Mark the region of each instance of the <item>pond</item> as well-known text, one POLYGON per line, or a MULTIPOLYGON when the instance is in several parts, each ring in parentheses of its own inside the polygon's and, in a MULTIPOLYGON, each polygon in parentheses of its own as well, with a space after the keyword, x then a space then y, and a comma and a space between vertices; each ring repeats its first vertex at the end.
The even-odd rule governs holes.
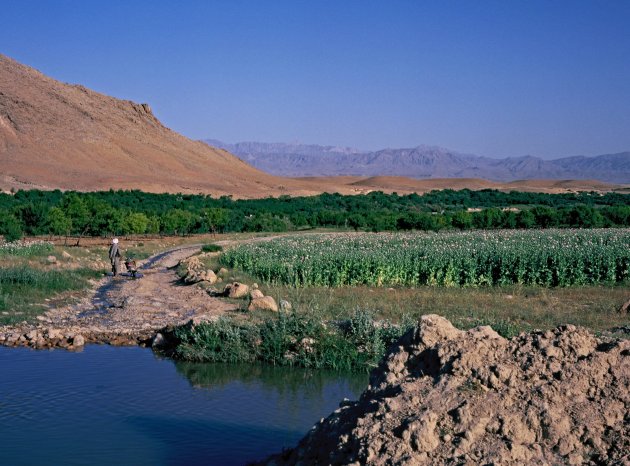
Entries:
POLYGON ((92 345, 77 353, 62 351, 38 351, 0 347, 0 463, 13 466, 51 464, 79 465, 242 465, 295 445, 314 423, 334 410, 343 398, 357 399, 367 384, 367 374, 346 374, 264 366, 181 363, 155 356, 151 350, 137 347, 113 347, 102 345, 92 345))

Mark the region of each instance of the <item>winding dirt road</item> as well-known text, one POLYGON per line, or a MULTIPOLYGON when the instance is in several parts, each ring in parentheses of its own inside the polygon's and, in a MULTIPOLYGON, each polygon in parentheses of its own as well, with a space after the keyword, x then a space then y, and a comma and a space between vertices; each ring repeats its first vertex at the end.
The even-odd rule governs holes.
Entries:
POLYGON ((75 336, 80 335, 85 343, 94 342, 123 345, 147 342, 160 330, 165 327, 184 323, 188 321, 214 319, 236 309, 234 305, 213 297, 197 286, 184 286, 180 284, 174 269, 179 261, 200 251, 200 245, 181 247, 157 254, 139 264, 139 271, 143 274, 142 278, 134 279, 127 277, 106 277, 101 279, 91 294, 73 305, 49 310, 39 318, 39 323, 15 327, 0 327, 0 344, 12 346, 29 346, 40 348, 55 346, 75 346, 81 341, 75 336))

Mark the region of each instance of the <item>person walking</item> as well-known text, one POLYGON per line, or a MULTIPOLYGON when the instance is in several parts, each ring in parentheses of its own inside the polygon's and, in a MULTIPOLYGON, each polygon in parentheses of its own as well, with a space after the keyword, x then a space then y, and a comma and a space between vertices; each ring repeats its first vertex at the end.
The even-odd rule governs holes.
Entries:
POLYGON ((110 246, 109 251, 109 256, 112 268, 112 272, 113 276, 117 276, 120 272, 122 255, 119 246, 119 240, 116 238, 114 238, 110 246))

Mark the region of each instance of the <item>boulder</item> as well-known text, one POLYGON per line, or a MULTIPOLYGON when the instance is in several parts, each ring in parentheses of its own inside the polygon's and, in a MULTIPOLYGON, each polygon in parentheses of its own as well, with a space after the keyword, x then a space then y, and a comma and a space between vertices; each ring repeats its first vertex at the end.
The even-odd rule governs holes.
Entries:
POLYGON ((256 299, 264 297, 264 294, 258 289, 252 289, 250 293, 250 298, 252 299, 256 299))
POLYGON ((292 305, 289 301, 285 300, 280 300, 280 304, 279 302, 280 308, 281 310, 286 312, 292 310, 292 305))
POLYGON ((156 333, 151 342, 151 347, 156 348, 160 348, 165 346, 166 342, 166 341, 164 337, 161 333, 156 333))
POLYGON ((211 270, 206 270, 200 274, 201 279, 210 283, 211 284, 213 284, 217 282, 217 277, 215 273, 211 270))
POLYGON ((64 259, 68 259, 68 260, 73 258, 73 256, 68 253, 68 252, 64 250, 61 254, 64 259))
POLYGON ((50 264, 55 264, 57 262, 57 258, 55 256, 51 255, 49 255, 46 260, 47 263, 50 264))
POLYGON ((62 337, 61 331, 57 329, 52 328, 48 328, 47 330, 48 338, 51 339, 57 339, 62 337))
POLYGON ((245 284, 237 282, 233 282, 232 284, 228 284, 224 289, 224 293, 226 297, 233 298, 241 298, 247 296, 249 291, 249 287, 245 284))
POLYGON ((85 338, 82 335, 78 334, 72 338, 72 345, 75 347, 79 347, 84 346, 85 342, 85 338))
POLYGON ((222 268, 219 269, 216 274, 220 276, 225 276, 229 273, 227 269, 222 267, 222 268))
POLYGON ((278 312, 278 306, 276 302, 273 297, 269 296, 265 296, 260 298, 252 299, 248 307, 248 311, 252 311, 265 310, 274 312, 278 312))

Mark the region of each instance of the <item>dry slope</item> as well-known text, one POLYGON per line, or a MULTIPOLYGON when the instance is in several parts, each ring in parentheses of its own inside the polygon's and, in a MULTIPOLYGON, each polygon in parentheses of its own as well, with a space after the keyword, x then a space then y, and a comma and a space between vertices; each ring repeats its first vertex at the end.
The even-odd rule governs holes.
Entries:
POLYGON ((487 326, 465 332, 456 329, 446 320, 434 314, 422 318, 417 328, 405 335, 371 375, 370 385, 359 401, 342 403, 340 409, 315 426, 296 448, 269 460, 269 464, 364 464, 373 465, 472 464, 630 464, 630 341, 603 343, 583 329, 567 326, 552 331, 523 334, 511 340, 504 339, 487 326))
POLYGON ((149 106, 107 96, 81 86, 62 83, 0 54, 0 188, 71 189, 85 191, 115 189, 139 189, 152 192, 181 192, 221 194, 234 194, 240 197, 257 197, 282 194, 288 188, 300 190, 296 183, 266 174, 254 168, 227 152, 187 138, 165 127, 153 114, 149 106))

